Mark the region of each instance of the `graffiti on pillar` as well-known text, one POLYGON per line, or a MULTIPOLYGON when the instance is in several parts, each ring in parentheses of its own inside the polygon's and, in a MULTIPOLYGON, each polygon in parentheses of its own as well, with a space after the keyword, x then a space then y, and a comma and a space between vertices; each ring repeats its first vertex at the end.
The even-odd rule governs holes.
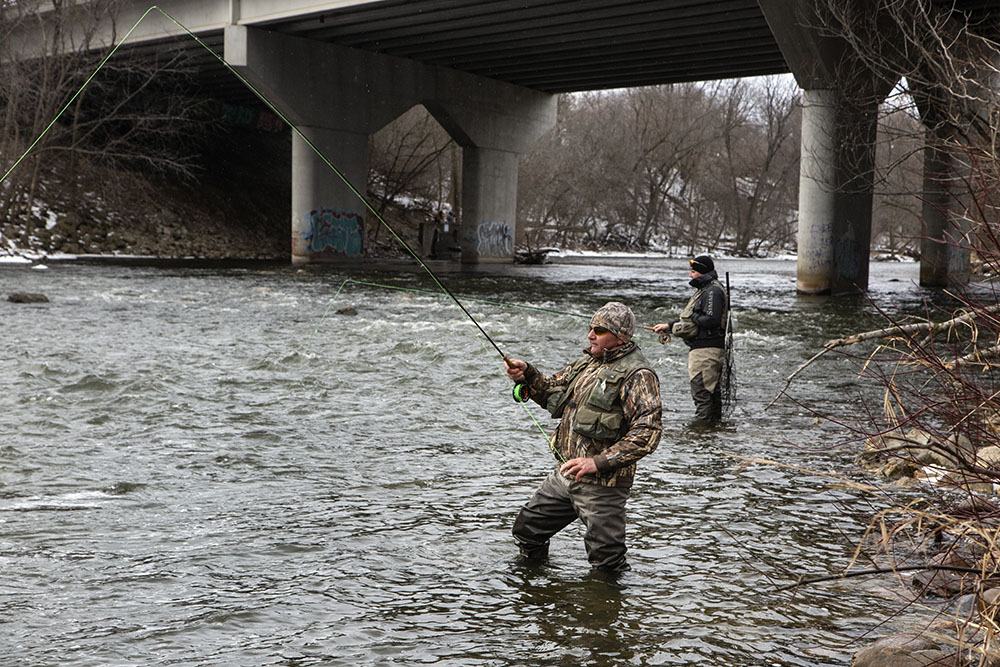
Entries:
POLYGON ((830 269, 831 261, 833 225, 829 222, 816 222, 808 225, 806 234, 808 238, 807 246, 800 249, 799 258, 809 272, 816 271, 825 272, 830 269))
POLYGON ((513 238, 511 230, 507 222, 481 221, 477 231, 477 251, 480 256, 506 257, 513 254, 513 238))
POLYGON ((359 256, 362 251, 363 217, 359 213, 327 208, 313 210, 304 218, 306 223, 302 236, 307 254, 325 254, 339 256, 359 256))

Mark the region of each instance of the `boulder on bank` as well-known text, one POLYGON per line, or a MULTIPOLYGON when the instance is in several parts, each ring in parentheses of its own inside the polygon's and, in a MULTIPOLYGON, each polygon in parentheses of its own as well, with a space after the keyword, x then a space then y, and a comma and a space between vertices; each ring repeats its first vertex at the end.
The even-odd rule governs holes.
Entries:
POLYGON ((45 295, 40 293, 22 292, 15 292, 8 295, 8 301, 15 303, 48 303, 50 299, 45 295))
POLYGON ((1000 471, 1000 446, 992 445, 979 449, 976 454, 977 465, 988 468, 1000 471))
POLYGON ((858 463, 869 472, 891 479, 911 478, 932 479, 940 486, 961 488, 979 493, 990 493, 994 490, 991 477, 973 471, 974 467, 996 469, 1000 478, 1000 450, 996 447, 986 447, 978 450, 965 434, 953 434, 942 442, 927 432, 917 429, 912 429, 907 432, 893 431, 866 439, 864 450, 858 457, 858 463))
POLYGON ((872 645, 861 650, 856 653, 851 663, 852 667, 921 667, 933 664, 943 664, 948 655, 935 643, 929 639, 919 634, 895 634, 878 640, 872 645))
POLYGON ((858 463, 869 472, 891 479, 896 479, 904 477, 913 477, 920 467, 920 463, 912 452, 919 451, 926 446, 927 441, 920 439, 918 435, 912 432, 905 434, 899 431, 892 431, 866 440, 864 451, 858 458, 858 463))
MULTIPOLYGON (((911 581, 912 586, 923 595, 932 595, 943 598, 949 598, 976 590, 976 578, 973 574, 944 569, 929 569, 915 573, 911 581)), ((962 568, 972 568, 971 563, 953 550, 945 550, 934 555, 928 560, 929 565, 936 566, 962 568)))

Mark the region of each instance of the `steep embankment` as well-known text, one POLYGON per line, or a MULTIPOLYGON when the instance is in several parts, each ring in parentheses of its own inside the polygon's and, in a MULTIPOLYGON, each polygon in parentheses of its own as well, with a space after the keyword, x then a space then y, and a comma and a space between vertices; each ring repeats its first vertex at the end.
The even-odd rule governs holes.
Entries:
POLYGON ((201 146, 192 178, 181 178, 152 173, 115 171, 91 166, 76 179, 76 193, 69 187, 63 163, 51 164, 39 186, 31 219, 0 221, 0 253, 133 255, 167 257, 240 258, 286 258, 290 256, 289 207, 290 142, 287 133, 266 133, 245 129, 231 129, 220 133, 201 146))

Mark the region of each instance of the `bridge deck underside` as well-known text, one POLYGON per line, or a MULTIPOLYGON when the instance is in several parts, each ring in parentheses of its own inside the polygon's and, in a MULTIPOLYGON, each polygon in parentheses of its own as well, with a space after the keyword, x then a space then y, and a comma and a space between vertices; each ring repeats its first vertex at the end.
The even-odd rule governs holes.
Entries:
MULTIPOLYGON (((263 29, 455 69, 549 93, 569 92, 779 74, 790 70, 756 0, 424 0, 359 0, 325 4, 326 9, 281 16, 242 16, 241 23, 263 29)), ((225 97, 245 98, 237 81, 186 35, 173 43, 197 57, 196 63, 210 89, 225 97)), ((995 0, 942 0, 971 12, 995 12, 995 0)), ((215 52, 222 56, 222 34, 220 29, 199 35, 215 52)))
POLYGON ((463 0, 444 2, 433 0, 384 0, 274 25, 283 32, 448 67, 547 92, 564 92, 750 76, 787 72, 787 67, 756 0, 550 0, 525 4, 524 0, 463 0))

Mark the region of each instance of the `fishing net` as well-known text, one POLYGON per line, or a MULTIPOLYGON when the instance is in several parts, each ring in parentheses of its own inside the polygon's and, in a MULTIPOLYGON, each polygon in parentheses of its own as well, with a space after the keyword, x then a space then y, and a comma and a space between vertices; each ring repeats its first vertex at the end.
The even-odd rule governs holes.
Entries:
MULTIPOLYGON (((727 304, 727 316, 725 340, 725 355, 720 379, 722 406, 722 417, 727 418, 731 416, 735 408, 737 397, 737 380, 734 370, 735 357, 734 352, 733 328, 732 316, 727 304)), ((728 273, 727 275, 727 303, 728 299, 728 273)))

